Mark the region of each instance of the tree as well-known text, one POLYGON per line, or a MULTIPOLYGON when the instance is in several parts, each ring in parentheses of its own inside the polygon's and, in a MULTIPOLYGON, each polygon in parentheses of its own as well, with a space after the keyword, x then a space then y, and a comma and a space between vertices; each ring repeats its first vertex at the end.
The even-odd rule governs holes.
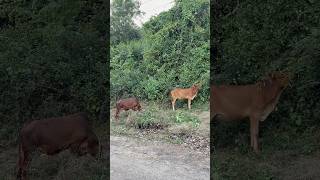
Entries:
POLYGON ((209 90, 210 63, 209 52, 209 0, 198 0, 194 1, 182 0, 178 0, 170 10, 163 12, 147 21, 141 29, 142 35, 141 39, 137 40, 126 41, 111 48, 111 92, 114 96, 111 98, 116 98, 129 95, 140 96, 142 99, 167 101, 169 91, 174 87, 189 87, 194 83, 201 83, 203 86, 196 101, 208 102, 209 90))
POLYGON ((320 74, 318 70, 319 64, 320 24, 318 20, 320 16, 320 1, 298 1, 290 3, 286 0, 272 1, 260 1, 225 1, 215 6, 220 8, 219 24, 220 32, 219 37, 213 37, 215 40, 220 39, 218 44, 221 56, 212 65, 220 69, 211 75, 213 82, 217 84, 245 84, 254 82, 269 72, 279 70, 285 70, 289 71, 294 75, 292 81, 294 85, 286 90, 279 106, 280 112, 274 115, 275 119, 282 121, 277 123, 287 127, 289 123, 293 127, 299 127, 302 129, 311 125, 319 125, 319 111, 320 107, 319 98, 319 80, 320 74))
POLYGON ((105 39, 108 27, 107 23, 108 19, 107 6, 106 2, 101 0, 89 1, 84 0, 74 1, 12 1, 0 5, 0 96, 0 124, 1 128, 0 135, 0 140, 17 138, 18 128, 28 120, 61 115, 79 111, 87 111, 92 115, 93 119, 98 117, 102 105, 108 92, 108 63, 107 48, 105 39))
POLYGON ((120 42, 124 42, 140 38, 140 34, 138 28, 135 23, 134 24, 133 18, 138 16, 142 14, 143 12, 139 10, 140 6, 139 2, 135 0, 113 0, 112 4, 111 5, 111 20, 110 35, 111 45, 119 44, 120 42))

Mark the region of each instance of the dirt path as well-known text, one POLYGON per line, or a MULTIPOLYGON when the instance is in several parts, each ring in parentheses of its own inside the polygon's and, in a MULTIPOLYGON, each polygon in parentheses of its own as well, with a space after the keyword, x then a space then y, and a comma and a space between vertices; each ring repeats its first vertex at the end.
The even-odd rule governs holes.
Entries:
POLYGON ((209 180, 210 175, 209 156, 197 151, 194 151, 188 148, 178 145, 154 141, 149 141, 132 138, 129 137, 111 136, 110 154, 111 158, 110 167, 111 171, 111 180, 168 180, 166 179, 175 180, 209 180))

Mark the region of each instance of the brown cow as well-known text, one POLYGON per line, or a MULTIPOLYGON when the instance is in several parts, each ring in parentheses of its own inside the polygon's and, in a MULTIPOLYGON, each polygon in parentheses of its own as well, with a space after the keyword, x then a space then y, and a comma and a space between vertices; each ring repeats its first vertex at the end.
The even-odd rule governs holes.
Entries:
POLYGON ((266 79, 260 81, 255 84, 234 86, 230 85, 226 86, 217 86, 211 85, 210 119, 214 120, 214 119, 222 117, 222 119, 234 120, 238 120, 246 118, 250 118, 250 127, 251 145, 256 153, 259 151, 258 145, 259 121, 264 121, 268 116, 274 109, 278 101, 281 94, 286 87, 289 83, 289 78, 288 74, 283 73, 279 72, 273 72, 275 73, 270 73, 266 79))
POLYGON ((117 101, 116 105, 116 109, 115 118, 117 119, 119 118, 119 114, 121 110, 123 110, 127 111, 131 109, 135 111, 141 111, 141 106, 137 98, 133 97, 133 98, 124 99, 117 101))
POLYGON ((193 100, 197 95, 199 88, 199 86, 197 85, 192 85, 191 88, 185 88, 187 89, 181 88, 177 88, 173 89, 170 93, 172 101, 172 107, 174 111, 175 109, 175 103, 177 99, 188 99, 188 108, 190 111, 191 107, 191 100, 193 100))
POLYGON ((88 118, 86 113, 78 113, 72 115, 56 118, 52 118, 41 120, 36 120, 31 122, 24 126, 20 132, 19 155, 18 167, 18 171, 17 178, 24 180, 26 179, 27 169, 28 164, 31 160, 29 156, 31 152, 37 149, 44 153, 48 155, 53 155, 58 153, 66 149, 70 149, 71 152, 77 154, 79 157, 88 153, 93 156, 97 155, 99 151, 99 142, 97 137, 90 127, 88 122, 88 118))

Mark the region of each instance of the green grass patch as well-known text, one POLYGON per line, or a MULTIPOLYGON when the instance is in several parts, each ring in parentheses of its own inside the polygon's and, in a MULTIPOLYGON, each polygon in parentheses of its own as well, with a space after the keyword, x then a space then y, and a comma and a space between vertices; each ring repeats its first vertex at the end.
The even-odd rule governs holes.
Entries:
MULTIPOLYGON (((163 129, 171 126, 183 124, 191 124, 193 128, 197 128, 201 123, 197 116, 193 114, 196 110, 190 111, 188 109, 184 110, 179 109, 179 110, 174 111, 171 109, 161 107, 157 103, 153 102, 154 103, 144 104, 142 111, 123 111, 120 113, 119 124, 122 125, 126 124, 127 126, 136 128, 137 129, 163 129)), ((116 125, 114 118, 112 125, 116 125)))
POLYGON ((200 121, 196 116, 189 113, 190 112, 180 111, 176 111, 172 116, 171 118, 173 119, 175 123, 179 124, 186 123, 191 123, 193 127, 198 127, 200 125, 200 121))
MULTIPOLYGON (((207 118, 209 118, 208 111, 204 111, 201 109, 194 108, 190 110, 187 108, 180 108, 173 111, 170 107, 166 107, 156 102, 150 102, 146 103, 142 103, 142 111, 121 111, 119 119, 117 122, 113 117, 111 124, 111 133, 115 135, 134 136, 149 136, 145 138, 161 139, 165 141, 169 141, 171 143, 180 144, 184 142, 187 138, 194 136, 200 136, 205 138, 209 138, 209 126, 207 118)), ((209 107, 209 104, 201 105, 204 107, 209 107)), ((115 111, 113 108, 112 113, 112 115, 115 111)))
POLYGON ((250 179, 259 180, 268 180, 289 179, 296 174, 306 176, 317 177, 320 173, 319 171, 310 171, 309 174, 305 174, 309 162, 311 167, 313 166, 313 161, 317 161, 320 147, 319 140, 320 137, 319 128, 310 128, 303 131, 291 128, 290 129, 261 127, 259 142, 261 149, 260 155, 255 154, 250 146, 250 142, 249 129, 243 129, 238 126, 246 127, 246 125, 240 123, 239 125, 235 124, 228 127, 220 126, 220 124, 216 127, 217 131, 215 135, 219 140, 215 147, 216 152, 214 154, 213 168, 211 170, 214 176, 214 179, 223 180, 235 179, 244 180, 250 179), (305 164, 298 165, 301 163, 301 159, 307 159, 302 162, 305 164), (292 166, 297 166, 296 168, 292 168, 292 166), (227 134, 220 134, 224 132, 227 134))

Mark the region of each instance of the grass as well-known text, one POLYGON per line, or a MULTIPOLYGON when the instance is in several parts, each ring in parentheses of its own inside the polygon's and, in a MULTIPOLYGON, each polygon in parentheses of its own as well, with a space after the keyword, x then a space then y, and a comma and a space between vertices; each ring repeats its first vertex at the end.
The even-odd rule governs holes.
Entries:
MULTIPOLYGON (((235 123, 218 125, 214 132, 218 139, 213 156, 213 165, 211 169, 215 180, 251 180, 314 179, 320 179, 320 172, 319 168, 320 156, 320 129, 316 127, 306 129, 302 131, 298 129, 271 126, 262 123, 260 127, 260 136, 259 140, 262 151, 258 155, 252 152, 249 139, 249 126, 247 122, 235 123)), ((156 140, 162 140, 179 144, 184 143, 187 137, 194 136, 209 137, 209 129, 208 104, 193 104, 190 112, 187 108, 186 103, 181 103, 177 105, 176 111, 172 111, 170 105, 165 106, 154 102, 149 103, 143 103, 143 111, 139 112, 129 111, 120 113, 120 123, 116 124, 113 119, 114 111, 111 111, 111 134, 130 136, 142 136, 149 139, 156 140)), ((95 180, 106 179, 109 172, 106 159, 107 152, 104 154, 104 158, 98 161, 90 157, 75 157, 66 150, 56 156, 42 156, 37 153, 34 154, 28 173, 30 179, 38 180, 42 179, 67 180, 79 179, 80 180, 95 180)), ((17 158, 18 158, 16 145, 12 142, 8 147, 5 143, 0 148, 0 180, 11 180, 15 179, 17 158)), ((106 130, 107 126, 96 125, 95 130, 100 138, 104 141, 108 134, 106 130)))
MULTIPOLYGON (((28 178, 34 180, 45 180, 49 179, 54 180, 106 180, 109 176, 109 169, 107 160, 109 155, 108 151, 103 151, 101 159, 97 160, 90 156, 77 157, 72 154, 68 150, 60 153, 54 156, 41 155, 39 152, 34 152, 32 155, 32 160, 29 166, 28 171, 28 178)), ((17 164, 18 158, 17 145, 11 142, 11 145, 7 147, 0 147, 0 180, 14 180, 16 176, 17 170, 17 164)), ((96 126, 95 130, 101 141, 105 147, 106 136, 107 132, 105 128, 96 126)))
POLYGON ((293 128, 289 128, 285 129, 280 127, 267 128, 262 126, 259 140, 260 140, 261 151, 258 155, 253 152, 250 146, 249 127, 245 124, 240 124, 224 127, 219 125, 215 128, 217 132, 215 135, 219 138, 216 144, 211 170, 216 180, 230 180, 228 179, 248 180, 252 179, 257 180, 308 179, 320 179, 320 170, 318 164, 320 160, 320 142, 319 144, 320 133, 319 128, 310 128, 300 132, 293 128), (244 127, 242 130, 239 126, 244 127), (224 143, 222 142, 228 142, 228 144, 224 143))
POLYGON ((113 117, 115 110, 111 110, 111 133, 116 134, 134 136, 138 134, 150 132, 147 138, 152 139, 161 139, 175 143, 183 143, 183 138, 196 135, 201 135, 206 138, 209 138, 209 124, 200 126, 209 120, 209 116, 203 118, 198 115, 205 111, 208 115, 209 104, 193 104, 191 110, 188 110, 186 103, 181 103, 176 105, 176 111, 172 110, 170 105, 165 105, 154 102, 150 103, 142 103, 143 110, 141 112, 129 111, 124 111, 120 113, 119 123, 116 123, 113 117))

